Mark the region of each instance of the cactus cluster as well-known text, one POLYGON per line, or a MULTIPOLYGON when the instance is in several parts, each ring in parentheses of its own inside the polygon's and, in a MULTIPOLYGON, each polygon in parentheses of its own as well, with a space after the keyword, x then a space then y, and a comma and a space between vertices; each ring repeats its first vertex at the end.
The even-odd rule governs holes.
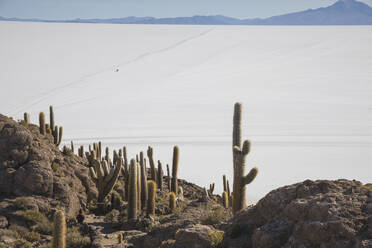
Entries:
POLYGON ((96 185, 98 192, 98 202, 103 203, 105 198, 106 198, 113 188, 119 176, 121 168, 121 160, 118 160, 116 164, 112 165, 111 161, 107 162, 106 160, 97 160, 94 155, 90 155, 88 161, 89 159, 89 167, 90 175, 96 185))
MULTIPOLYGON (((58 127, 55 123, 54 116, 53 106, 50 106, 49 110, 50 112, 50 122, 48 125, 45 121, 45 116, 44 112, 40 112, 39 115, 39 128, 40 134, 44 135, 46 134, 50 134, 53 136, 53 140, 55 145, 58 146, 61 144, 63 133, 63 128, 62 126, 58 127)), ((24 116, 26 123, 29 123, 29 119, 30 119, 27 113, 25 113, 24 116)))

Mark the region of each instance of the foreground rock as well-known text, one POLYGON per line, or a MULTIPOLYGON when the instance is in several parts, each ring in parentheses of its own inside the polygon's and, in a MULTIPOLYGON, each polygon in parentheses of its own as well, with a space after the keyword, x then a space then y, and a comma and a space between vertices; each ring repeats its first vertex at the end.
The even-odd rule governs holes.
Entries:
POLYGON ((224 242, 226 246, 231 248, 240 247, 251 248, 298 247, 311 248, 316 247, 349 248, 353 247, 372 248, 372 192, 359 182, 346 180, 328 181, 324 180, 314 181, 307 180, 305 182, 283 187, 271 192, 257 203, 254 207, 241 211, 231 221, 226 233, 224 242))
MULTIPOLYGON (((81 206, 86 204, 87 200, 89 194, 95 195, 95 188, 93 183, 89 178, 85 160, 71 154, 63 154, 59 151, 58 147, 53 144, 53 138, 51 134, 41 135, 36 125, 22 125, 0 114, 0 197, 13 199, 17 197, 38 197, 38 201, 25 201, 25 204, 35 204, 38 211, 44 208, 36 206, 54 202, 61 208, 65 209, 67 216, 75 216, 81 206)), ((0 215, 5 213, 1 213, 5 208, 1 208, 0 215)))

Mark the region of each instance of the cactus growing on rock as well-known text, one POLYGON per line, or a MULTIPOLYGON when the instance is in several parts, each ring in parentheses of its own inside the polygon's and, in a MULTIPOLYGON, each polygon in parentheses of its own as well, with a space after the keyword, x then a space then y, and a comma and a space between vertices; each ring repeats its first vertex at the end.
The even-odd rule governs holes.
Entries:
POLYGON ((129 176, 129 186, 128 205, 128 219, 137 219, 138 213, 137 208, 138 210, 138 202, 137 204, 138 198, 138 189, 137 185, 138 183, 137 178, 138 180, 137 173, 137 167, 136 163, 134 159, 131 159, 130 164, 129 171, 130 175, 129 176))
POLYGON ((174 212, 176 208, 176 200, 177 198, 174 192, 170 192, 169 195, 169 207, 171 212, 174 213, 174 212))
POLYGON ((214 191, 215 185, 215 183, 211 183, 213 184, 210 184, 210 187, 209 192, 212 197, 214 191))
POLYGON ((158 161, 158 165, 157 176, 158 187, 162 192, 163 188, 163 172, 162 165, 159 159, 158 161))
POLYGON ((100 161, 94 158, 94 150, 93 154, 89 155, 88 159, 90 168, 89 167, 91 177, 96 185, 98 192, 98 202, 103 203, 106 197, 112 190, 118 178, 120 171, 121 167, 121 163, 120 159, 113 167, 105 161, 100 161))
POLYGON ((177 194, 178 186, 177 176, 178 170, 179 154, 179 150, 178 146, 174 146, 173 153, 173 159, 172 170, 172 174, 171 191, 174 192, 176 194, 177 194))
POLYGON ((140 153, 140 158, 141 176, 141 206, 143 210, 146 207, 148 195, 147 178, 147 174, 146 167, 144 159, 144 155, 142 151, 140 153))
POLYGON ((222 200, 224 208, 226 208, 226 210, 229 206, 229 199, 228 194, 225 190, 222 195, 222 200))
POLYGON ((30 114, 26 112, 24 114, 24 121, 26 125, 29 125, 30 123, 30 114))
POLYGON ((139 163, 137 162, 136 161, 137 177, 137 208, 140 213, 141 207, 141 187, 142 189, 141 180, 141 168, 139 163))
POLYGON ((246 168, 245 160, 250 150, 250 142, 246 139, 241 146, 241 120, 242 104, 237 102, 234 106, 233 127, 233 165, 234 173, 233 190, 234 194, 233 201, 233 212, 234 214, 242 209, 246 207, 246 185, 251 183, 255 178, 257 176, 258 170, 256 167, 252 168, 249 173, 245 176, 245 166, 246 168))
POLYGON ((45 114, 42 112, 40 112, 39 115, 39 128, 40 134, 43 134, 44 136, 46 128, 45 123, 45 114))
POLYGON ((167 178, 168 190, 171 191, 171 180, 169 166, 167 163, 166 167, 167 165, 167 178))
POLYGON ((54 114, 53 107, 54 106, 50 106, 49 108, 50 118, 50 126, 51 130, 54 130, 55 126, 54 114))
POLYGON ((148 195, 147 206, 146 211, 147 209, 147 215, 150 216, 155 216, 155 207, 156 193, 156 189, 157 187, 155 181, 151 180, 147 182, 148 186, 148 195))
POLYGON ((53 236, 52 247, 55 248, 65 248, 66 246, 66 224, 65 215, 63 211, 61 210, 57 210, 54 215, 53 230, 53 236))
POLYGON ((155 183, 157 179, 156 175, 156 171, 153 157, 153 148, 149 146, 147 151, 147 155, 149 160, 151 175, 151 181, 152 179, 155 183))

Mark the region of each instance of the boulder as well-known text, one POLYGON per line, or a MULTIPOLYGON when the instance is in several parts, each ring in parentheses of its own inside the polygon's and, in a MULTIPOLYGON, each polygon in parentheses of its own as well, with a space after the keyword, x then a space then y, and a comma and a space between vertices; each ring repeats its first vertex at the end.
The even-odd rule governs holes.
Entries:
POLYGON ((372 238, 370 197, 371 191, 360 182, 341 179, 336 181, 321 180, 313 181, 309 180, 274 190, 267 195, 254 206, 237 213, 226 229, 226 234, 224 238, 224 244, 229 247, 265 248, 276 247, 332 247, 336 248, 357 247, 368 247, 372 238))

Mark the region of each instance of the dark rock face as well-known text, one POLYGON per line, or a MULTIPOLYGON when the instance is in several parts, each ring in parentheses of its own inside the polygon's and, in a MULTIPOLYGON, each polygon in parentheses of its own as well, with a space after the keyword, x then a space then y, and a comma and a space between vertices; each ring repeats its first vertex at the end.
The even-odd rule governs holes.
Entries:
POLYGON ((372 247, 372 192, 357 181, 340 180, 334 181, 321 180, 315 181, 309 181, 279 188, 271 192, 262 199, 253 207, 242 211, 234 217, 226 231, 224 243, 229 247, 265 248, 276 247, 305 247, 309 248, 322 247, 344 248, 349 247, 372 247))
POLYGON ((39 196, 51 199, 58 200, 68 216, 74 216, 80 208, 82 203, 86 203, 88 193, 94 194, 95 187, 88 174, 87 161, 76 156, 72 155, 67 156, 62 154, 59 150, 53 143, 53 138, 50 134, 42 135, 40 134, 37 126, 33 125, 26 126, 12 120, 0 114, 0 196, 12 198, 19 196, 39 196))

